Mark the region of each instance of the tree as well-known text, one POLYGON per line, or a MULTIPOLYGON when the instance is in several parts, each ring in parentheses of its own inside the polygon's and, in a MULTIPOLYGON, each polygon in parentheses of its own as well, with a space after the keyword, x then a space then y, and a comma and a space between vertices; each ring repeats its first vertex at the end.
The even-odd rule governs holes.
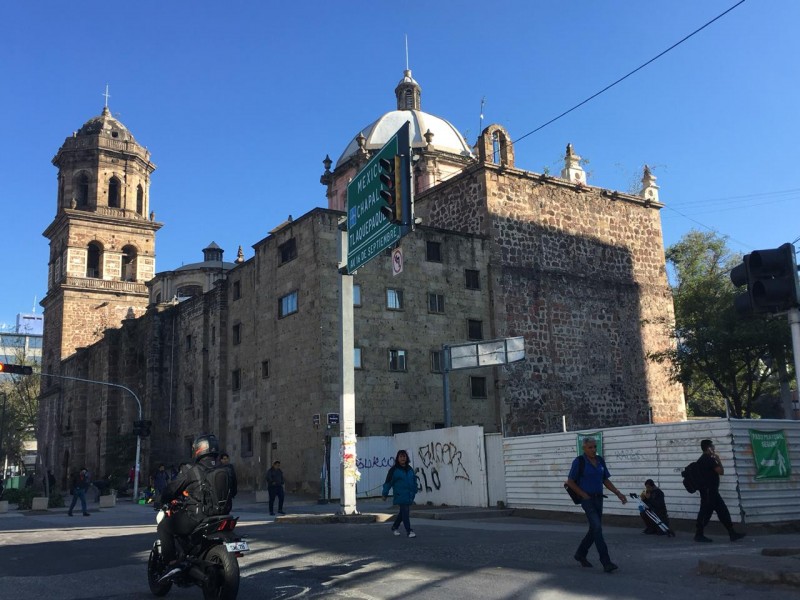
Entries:
MULTIPOLYGON (((6 374, 0 378, 0 419, 2 419, 0 445, 3 456, 8 456, 9 462, 20 464, 23 452, 23 441, 36 439, 36 428, 38 409, 38 401, 40 386, 39 377, 35 376, 6 374), (4 405, 6 410, 2 413, 4 405)), ((16 364, 32 364, 21 356, 15 359, 16 364)))
POLYGON ((737 315, 733 307, 733 298, 738 293, 729 278, 730 269, 741 260, 741 256, 731 255, 725 239, 714 234, 691 231, 676 244, 667 249, 666 260, 674 270, 673 296, 675 309, 674 349, 650 355, 653 360, 671 362, 673 369, 673 378, 684 385, 691 411, 697 414, 724 414, 724 401, 728 402, 732 416, 739 418, 752 416, 755 401, 762 395, 779 393, 778 369, 774 357, 782 356, 791 344, 788 324, 784 316, 743 318, 737 315), (716 402, 712 390, 717 393, 716 402))

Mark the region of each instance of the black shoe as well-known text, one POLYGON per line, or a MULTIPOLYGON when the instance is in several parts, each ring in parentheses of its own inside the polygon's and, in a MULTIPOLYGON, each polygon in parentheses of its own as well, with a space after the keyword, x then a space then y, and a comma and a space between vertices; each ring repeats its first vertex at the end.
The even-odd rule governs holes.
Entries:
POLYGON ((745 533, 741 533, 733 531, 731 531, 730 534, 730 541, 733 542, 744 538, 746 535, 745 533))
POLYGON ((574 554, 574 559, 580 563, 582 567, 592 567, 593 565, 584 557, 582 557, 576 554, 575 556, 574 554))
POLYGON ((283 511, 279 510, 278 513, 278 514, 283 515, 287 514, 283 511))
POLYGON ((71 517, 74 515, 70 512, 68 512, 68 516, 71 517))
POLYGON ((85 512, 84 514, 83 512, 83 516, 90 516, 90 513, 89 512, 85 512))
POLYGON ((713 542, 713 540, 707 537, 706 537, 702 534, 696 534, 694 537, 694 541, 697 542, 701 542, 708 543, 713 542))
POLYGON ((268 513, 272 516, 273 516, 276 514, 273 512, 268 513))
POLYGON ((611 573, 619 568, 616 564, 610 562, 609 564, 604 565, 604 571, 607 573, 611 573))

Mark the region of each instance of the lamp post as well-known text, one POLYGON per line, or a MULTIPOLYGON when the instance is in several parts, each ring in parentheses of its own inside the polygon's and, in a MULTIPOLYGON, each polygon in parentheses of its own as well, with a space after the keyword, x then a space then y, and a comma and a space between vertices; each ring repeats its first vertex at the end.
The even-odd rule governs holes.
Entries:
MULTIPOLYGON (((37 375, 62 379, 109 386, 119 388, 124 390, 131 394, 137 402, 138 410, 138 417, 140 421, 143 419, 142 405, 140 400, 136 394, 129 388, 120 384, 74 377, 41 372, 37 375)), ((141 437, 137 435, 135 462, 134 485, 133 494, 134 502, 138 501, 138 484, 140 468, 141 437)))

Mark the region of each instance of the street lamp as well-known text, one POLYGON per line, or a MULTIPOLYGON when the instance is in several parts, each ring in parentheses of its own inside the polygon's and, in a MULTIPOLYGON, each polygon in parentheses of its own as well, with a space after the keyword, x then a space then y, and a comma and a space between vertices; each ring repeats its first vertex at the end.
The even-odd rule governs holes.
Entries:
MULTIPOLYGON (((137 395, 129 388, 120 384, 61 375, 52 374, 50 373, 41 372, 37 375, 62 379, 109 386, 119 388, 128 392, 133 396, 137 403, 138 409, 138 416, 139 422, 143 420, 142 404, 137 395)), ((138 501, 138 484, 140 469, 141 437, 137 435, 135 462, 134 485, 133 494, 134 502, 138 501)))

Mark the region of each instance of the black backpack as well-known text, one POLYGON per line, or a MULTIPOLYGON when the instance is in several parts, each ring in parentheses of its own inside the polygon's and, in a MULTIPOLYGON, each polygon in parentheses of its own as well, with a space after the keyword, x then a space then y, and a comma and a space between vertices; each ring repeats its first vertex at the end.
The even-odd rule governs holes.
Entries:
POLYGON ((206 516, 228 515, 232 507, 232 482, 230 469, 223 465, 218 465, 210 468, 198 463, 192 467, 192 477, 195 481, 186 488, 189 494, 199 507, 201 512, 206 516))
POLYGON ((701 487, 702 481, 702 474, 700 471, 700 467, 696 461, 687 465, 685 469, 680 473, 683 479, 682 482, 688 493, 693 494, 701 487))

